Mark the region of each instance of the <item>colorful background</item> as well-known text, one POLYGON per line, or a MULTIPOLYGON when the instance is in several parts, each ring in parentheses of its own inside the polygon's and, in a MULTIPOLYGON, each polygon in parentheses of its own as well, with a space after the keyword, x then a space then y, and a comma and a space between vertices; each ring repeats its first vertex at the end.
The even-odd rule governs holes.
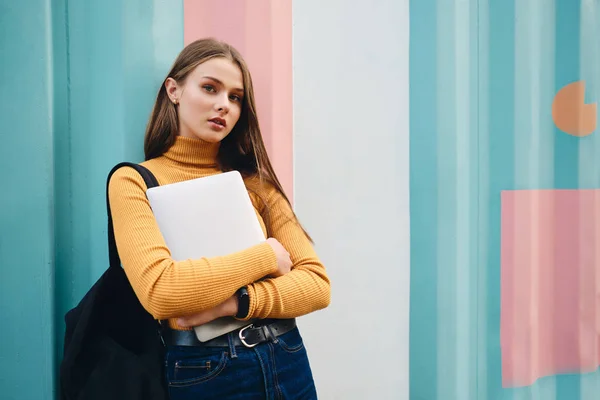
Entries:
POLYGON ((411 256, 410 399, 595 399, 600 391, 598 344, 600 262, 593 246, 598 246, 598 236, 587 237, 583 217, 598 227, 596 193, 586 207, 577 192, 570 206, 555 199, 560 195, 541 196, 539 190, 596 189, 600 187, 600 138, 597 131, 587 137, 572 136, 556 128, 551 114, 554 95, 568 83, 585 80, 587 103, 599 101, 600 49, 597 39, 600 27, 600 2, 583 0, 445 1, 421 0, 411 2, 411 99, 411 256), (571 236, 569 243, 542 239, 547 234, 560 238, 561 226, 570 228, 583 239, 571 236), (588 281, 587 303, 580 303, 579 283, 588 281), (571 352, 571 363, 561 363, 561 349, 571 352), (517 198, 517 214, 502 200, 517 198), (508 250, 522 243, 528 244, 513 254, 508 250), (567 220, 566 225, 540 219, 567 220), (567 325, 559 321, 571 312, 567 325), (587 331, 589 339, 579 336, 587 331), (518 228, 504 230, 512 224, 518 228))

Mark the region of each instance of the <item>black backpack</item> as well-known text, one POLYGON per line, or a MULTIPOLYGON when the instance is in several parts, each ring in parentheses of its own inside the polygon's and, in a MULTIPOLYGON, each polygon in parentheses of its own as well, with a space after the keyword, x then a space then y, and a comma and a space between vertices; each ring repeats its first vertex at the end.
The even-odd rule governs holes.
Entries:
POLYGON ((108 187, 112 174, 121 167, 132 167, 142 176, 148 188, 158 186, 157 180, 150 171, 140 165, 131 163, 120 163, 113 168, 108 175, 106 196, 108 219, 108 242, 110 266, 91 288, 75 308, 71 309, 65 316, 66 327, 63 359, 60 365, 59 378, 60 400, 93 400, 98 399, 109 400, 164 400, 168 399, 164 375, 164 361, 165 347, 161 337, 161 325, 144 309, 134 292, 121 265, 116 245, 108 195, 108 187))

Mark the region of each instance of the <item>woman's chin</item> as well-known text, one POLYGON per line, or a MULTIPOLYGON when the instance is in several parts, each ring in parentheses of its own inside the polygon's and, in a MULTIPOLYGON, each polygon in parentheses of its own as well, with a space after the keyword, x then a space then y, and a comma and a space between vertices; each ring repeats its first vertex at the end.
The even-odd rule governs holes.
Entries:
POLYGON ((227 134, 219 132, 211 132, 213 131, 209 132, 194 133, 194 137, 203 141, 210 143, 218 143, 222 141, 227 135, 227 134))

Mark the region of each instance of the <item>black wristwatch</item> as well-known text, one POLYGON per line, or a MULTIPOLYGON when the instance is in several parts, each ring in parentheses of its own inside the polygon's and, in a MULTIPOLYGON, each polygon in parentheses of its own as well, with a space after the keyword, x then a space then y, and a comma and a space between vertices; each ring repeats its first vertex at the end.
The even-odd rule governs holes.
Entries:
POLYGON ((242 319, 246 318, 249 312, 250 300, 248 291, 246 287, 241 287, 236 293, 238 301, 238 311, 235 318, 242 319))

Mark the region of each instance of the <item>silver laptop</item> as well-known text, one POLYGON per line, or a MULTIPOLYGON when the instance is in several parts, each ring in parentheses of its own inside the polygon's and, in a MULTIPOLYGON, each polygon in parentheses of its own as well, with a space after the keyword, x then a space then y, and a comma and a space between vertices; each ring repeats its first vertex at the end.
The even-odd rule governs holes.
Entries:
MULTIPOLYGON (((227 255, 253 246, 266 240, 257 216, 241 176, 238 171, 234 171, 155 187, 147 190, 147 195, 158 225, 175 261, 227 255)), ((204 342, 251 323, 239 321, 231 317, 225 317, 194 328, 196 335, 200 341, 204 342)))

